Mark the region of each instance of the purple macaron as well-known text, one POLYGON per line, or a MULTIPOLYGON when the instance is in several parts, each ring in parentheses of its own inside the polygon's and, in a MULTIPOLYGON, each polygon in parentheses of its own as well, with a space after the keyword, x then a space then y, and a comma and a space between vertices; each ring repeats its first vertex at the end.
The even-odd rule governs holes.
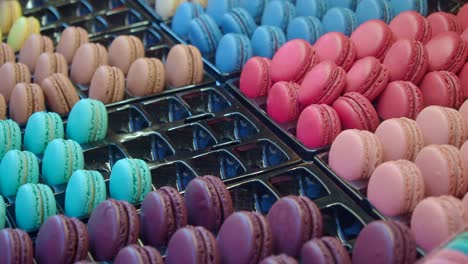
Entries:
POLYGON ((155 248, 148 246, 140 246, 133 244, 135 245, 130 245, 121 249, 114 260, 113 264, 126 264, 130 263, 137 264, 164 264, 163 260, 159 252, 155 248))
POLYGON ((0 263, 13 263, 32 264, 34 251, 32 241, 28 234, 22 230, 18 229, 5 228, 0 231, 0 263))

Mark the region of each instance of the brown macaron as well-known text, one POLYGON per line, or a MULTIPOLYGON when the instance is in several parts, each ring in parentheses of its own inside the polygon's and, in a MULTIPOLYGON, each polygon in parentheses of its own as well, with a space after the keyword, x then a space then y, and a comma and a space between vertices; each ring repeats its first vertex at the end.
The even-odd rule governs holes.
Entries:
POLYGON ((60 115, 64 115, 68 114, 74 105, 79 101, 79 97, 76 90, 74 86, 67 76, 60 73, 55 73, 48 77, 42 82, 41 86, 43 89, 47 104, 51 111, 58 113, 60 115))
POLYGON ((31 73, 35 73, 36 62, 38 58, 42 53, 47 52, 54 52, 54 46, 52 41, 49 37, 38 34, 31 34, 26 40, 21 49, 19 53, 19 57, 18 61, 23 64, 27 65, 31 72, 31 73))
POLYGON ((3 96, 3 95, 0 94, 0 119, 2 120, 6 119, 6 115, 7 107, 6 102, 3 96))
POLYGON ((99 66, 104 65, 108 65, 108 53, 105 47, 99 44, 91 43, 86 43, 81 46, 76 52, 74 57, 72 61, 70 73, 71 78, 75 83, 80 84, 87 85, 90 83, 94 73, 99 66))
POLYGON ((4 97, 5 100, 8 104, 10 97, 11 93, 17 83, 31 83, 31 75, 29 69, 26 65, 21 63, 8 62, 0 67, 0 92, 4 97))
POLYGON ((64 56, 67 62, 67 64, 71 64, 73 58, 75 53, 81 45, 89 42, 88 32, 84 29, 80 27, 75 27, 71 26, 66 28, 62 33, 59 43, 57 44, 56 51, 64 56))
POLYGON ((13 49, 6 43, 1 43, 0 46, 0 67, 7 62, 15 62, 15 55, 13 49))
POLYGON ((29 118, 32 114, 36 112, 40 112, 45 110, 45 102, 44 95, 42 89, 38 84, 32 83, 20 83, 16 85, 11 94, 9 106, 9 114, 10 118, 20 124, 26 124, 29 118))
POLYGON ((134 36, 126 35, 122 35, 114 39, 109 48, 109 65, 120 68, 126 75, 128 72, 130 67, 134 61, 145 56, 144 47, 142 41, 138 38, 134 36))
POLYGON ((106 104, 115 102, 120 101, 124 98, 125 92, 125 77, 123 72, 119 68, 106 65, 101 65, 96 71, 93 76, 89 89, 89 98, 99 100, 106 104))
POLYGON ((179 87, 201 83, 203 81, 203 77, 204 71, 202 57, 200 51, 195 46, 179 44, 172 47, 167 57, 165 66, 166 70, 166 77, 168 85, 175 87, 179 87))
POLYGON ((165 87, 165 69, 163 63, 159 59, 153 58, 140 58, 135 61, 130 68, 127 77, 127 88, 130 95, 140 97, 158 93, 163 91, 165 87))
POLYGON ((59 73, 63 74, 68 77, 68 66, 65 58, 62 54, 58 53, 46 52, 48 53, 42 53, 37 60, 36 65, 36 70, 34 76, 34 83, 41 84, 44 79, 51 75, 55 73, 59 73))

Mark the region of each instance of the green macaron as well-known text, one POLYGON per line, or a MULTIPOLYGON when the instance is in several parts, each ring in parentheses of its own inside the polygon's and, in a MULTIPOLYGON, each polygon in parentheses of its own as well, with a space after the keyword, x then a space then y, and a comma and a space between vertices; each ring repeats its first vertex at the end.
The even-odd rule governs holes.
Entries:
POLYGON ((33 153, 27 151, 11 150, 5 155, 0 164, 0 194, 7 197, 16 195, 18 188, 27 183, 38 183, 39 175, 39 168, 38 161, 36 157, 33 153))
POLYGON ((42 177, 47 185, 57 185, 66 183, 74 172, 84 168, 84 159, 83 150, 79 144, 72 140, 54 139, 47 145, 42 162, 42 177))
POLYGON ((21 132, 19 127, 17 123, 11 120, 1 120, 0 123, 0 159, 2 159, 5 154, 9 151, 15 149, 20 150, 21 148, 21 132))
POLYGON ((71 176, 66 188, 65 197, 65 214, 70 217, 82 218, 89 216, 94 208, 100 203, 106 199, 106 188, 103 176, 97 171, 77 170, 71 176))
POLYGON ((26 127, 24 137, 24 148, 27 150, 32 152, 37 155, 41 155, 45 150, 49 142, 57 138, 64 138, 64 130, 63 123, 61 118, 58 114, 51 112, 48 113, 44 112, 37 112, 29 117, 26 127))
POLYGON ((49 217, 57 214, 56 202, 51 188, 42 184, 33 184, 29 183, 20 187, 16 196, 15 209, 15 217, 18 228, 28 231, 34 231, 38 229, 44 221, 48 219, 49 217))
POLYGON ((98 100, 90 99, 83 99, 74 105, 69 115, 66 132, 68 138, 74 140, 80 144, 83 144, 101 140, 105 138, 107 134, 108 124, 108 119, 107 110, 104 104, 98 100))
POLYGON ((2 196, 0 196, 0 229, 3 229, 5 227, 6 219, 6 209, 5 202, 2 196))
POLYGON ((136 204, 142 201, 148 192, 150 192, 152 188, 152 180, 150 171, 147 164, 143 160, 137 159, 131 159, 125 158, 117 161, 113 167, 111 172, 109 185, 111 198, 128 201, 129 203, 136 204))

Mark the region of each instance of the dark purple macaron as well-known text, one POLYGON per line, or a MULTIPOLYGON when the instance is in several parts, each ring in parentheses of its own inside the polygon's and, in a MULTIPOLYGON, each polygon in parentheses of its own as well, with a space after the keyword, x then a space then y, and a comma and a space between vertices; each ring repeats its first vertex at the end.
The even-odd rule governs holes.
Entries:
POLYGON ((416 259, 416 245, 415 240, 411 233, 410 229, 404 224, 396 221, 381 221, 375 221, 364 227, 358 236, 353 249, 353 263, 360 264, 371 264, 376 263, 387 264, 414 263, 416 259))
POLYGON ((298 264, 298 261, 295 259, 285 254, 282 254, 278 255, 273 255, 269 257, 266 258, 259 263, 261 264, 298 264))
POLYGON ((198 227, 188 226, 178 230, 170 239, 166 253, 166 264, 178 264, 182 263, 187 264, 220 264, 220 255, 216 240, 212 233, 203 227, 198 227))
POLYGON ((20 229, 15 229, 7 228, 0 231, 0 263, 5 264, 33 264, 33 246, 32 241, 28 234, 20 229))
POLYGON ((99 204, 93 211, 88 222, 88 231, 90 242, 90 251, 91 253, 97 261, 111 260, 116 256, 120 249, 128 245, 137 243, 140 227, 139 218, 136 209, 130 203, 123 201, 118 201, 113 199, 109 199, 99 204))
POLYGON ((261 214, 252 212, 241 211, 233 214, 227 218, 223 225, 222 225, 218 234, 218 243, 221 254, 221 259, 223 264, 244 264, 257 263, 272 254, 272 235, 270 227, 266 219, 261 214))
POLYGON ((130 245, 120 250, 115 259, 113 264, 126 264, 130 263, 137 264, 164 264, 163 260, 159 252, 155 248, 148 246, 130 245))
POLYGON ((273 238, 273 247, 276 254, 284 253, 291 256, 297 257, 300 253, 300 249, 305 242, 313 238, 322 236, 323 222, 321 212, 315 203, 305 196, 294 196, 290 195, 282 198, 273 204, 268 214, 267 218, 272 230, 273 238))
POLYGON ((347 250, 339 240, 334 237, 324 237, 312 239, 303 245, 301 252, 301 260, 303 264, 351 264, 351 259, 347 250))
POLYGON ((45 263, 74 263, 77 261, 86 259, 88 251, 89 241, 86 225, 77 219, 75 218, 71 218, 61 215, 56 215, 47 219, 42 225, 37 236, 35 246, 35 258, 38 264, 45 263))
POLYGON ((188 215, 188 224, 196 226, 202 226, 211 231, 217 231, 227 217, 228 218, 234 211, 231 195, 220 178, 213 176, 204 176, 202 177, 197 177, 189 183, 185 191, 185 199, 188 215))
POLYGON ((141 238, 144 244, 150 245, 154 247, 159 247, 167 245, 167 243, 172 235, 180 228, 187 226, 187 210, 183 198, 177 190, 171 187, 163 187, 158 190, 148 193, 142 202, 140 214, 141 226, 141 238))

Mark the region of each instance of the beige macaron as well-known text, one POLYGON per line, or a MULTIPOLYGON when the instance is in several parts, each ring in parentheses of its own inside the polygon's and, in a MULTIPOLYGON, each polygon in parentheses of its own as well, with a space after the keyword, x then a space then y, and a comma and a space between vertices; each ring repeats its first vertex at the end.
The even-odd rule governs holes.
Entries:
POLYGON ((66 28, 62 33, 59 43, 57 44, 56 51, 64 56, 67 62, 67 64, 71 64, 73 58, 75 53, 81 45, 89 42, 88 32, 84 28, 71 26, 66 28))
POLYGON ((26 40, 21 49, 19 53, 19 57, 18 61, 28 66, 32 74, 35 72, 36 61, 41 54, 45 52, 54 52, 54 46, 52 41, 49 37, 38 34, 31 34, 26 40))
POLYGON ((109 48, 109 65, 117 67, 121 69, 126 75, 131 65, 136 59, 141 58, 145 56, 144 47, 142 41, 138 38, 134 36, 128 35, 122 35, 114 39, 109 48))
POLYGON ((105 104, 109 104, 115 102, 120 101, 124 98, 125 92, 125 77, 123 72, 119 68, 106 65, 101 65, 96 71, 93 76, 89 89, 89 98, 99 100, 105 104))
POLYGON ((127 88, 130 95, 139 97, 146 96, 158 93, 164 90, 165 86, 165 71, 163 63, 159 59, 153 58, 140 58, 135 61, 130 68, 127 77, 127 88))
POLYGON ((60 115, 65 115, 69 113, 74 105, 79 101, 79 97, 77 92, 74 86, 67 76, 60 73, 56 73, 51 75, 44 80, 41 85, 45 96, 47 106, 49 107, 51 111, 58 113, 60 115))
POLYGON ((7 62, 15 62, 15 55, 13 49, 6 43, 1 43, 0 46, 0 67, 7 62))
POLYGON ((17 83, 31 83, 31 75, 29 69, 26 65, 21 63, 7 62, 0 67, 0 92, 4 97, 5 100, 8 104, 10 97, 11 93, 17 83))
POLYGON ((70 74, 71 80, 78 84, 88 85, 90 83, 93 76, 98 67, 102 65, 108 65, 108 53, 105 47, 100 44, 90 43, 85 43, 77 50, 71 64, 70 74))
POLYGON ((166 72, 166 77, 168 85, 175 87, 179 87, 197 84, 201 83, 203 79, 204 70, 202 58, 200 51, 195 46, 179 44, 172 47, 167 57, 165 66, 166 72))
POLYGON ((51 75, 55 73, 61 73, 68 77, 68 65, 65 58, 62 54, 58 53, 46 52, 48 53, 42 53, 37 60, 36 65, 36 71, 34 75, 34 82, 40 84, 41 84, 44 79, 51 75))

